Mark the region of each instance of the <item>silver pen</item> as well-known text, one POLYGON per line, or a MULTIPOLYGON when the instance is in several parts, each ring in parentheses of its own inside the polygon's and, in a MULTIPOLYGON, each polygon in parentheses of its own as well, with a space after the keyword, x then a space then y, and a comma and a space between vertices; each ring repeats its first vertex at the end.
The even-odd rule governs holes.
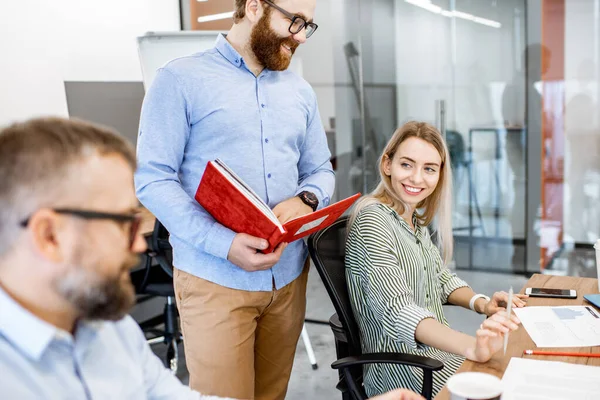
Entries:
MULTIPOLYGON (((511 285, 510 290, 508 296, 507 313, 509 321, 510 320, 512 308, 513 289, 511 285)), ((509 332, 505 333, 504 340, 504 354, 506 354, 507 345, 508 343, 509 332)))

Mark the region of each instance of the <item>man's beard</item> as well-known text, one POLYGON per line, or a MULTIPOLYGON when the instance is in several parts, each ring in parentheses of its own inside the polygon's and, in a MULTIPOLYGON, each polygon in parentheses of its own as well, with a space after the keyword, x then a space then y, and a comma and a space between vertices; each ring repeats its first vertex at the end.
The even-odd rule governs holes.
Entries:
POLYGON ((288 68, 291 58, 299 44, 290 37, 279 37, 273 30, 270 25, 270 9, 266 9, 263 15, 252 30, 250 40, 250 45, 253 52, 259 63, 264 67, 270 70, 277 71, 282 71, 288 68), (284 43, 290 48, 292 54, 284 53, 282 49, 284 43))
POLYGON ((139 263, 139 256, 133 254, 127 258, 117 276, 103 277, 93 269, 80 263, 73 265, 68 273, 55 282, 57 290, 78 312, 78 318, 93 320, 118 320, 125 316, 135 303, 135 291, 129 276, 129 270, 139 263))

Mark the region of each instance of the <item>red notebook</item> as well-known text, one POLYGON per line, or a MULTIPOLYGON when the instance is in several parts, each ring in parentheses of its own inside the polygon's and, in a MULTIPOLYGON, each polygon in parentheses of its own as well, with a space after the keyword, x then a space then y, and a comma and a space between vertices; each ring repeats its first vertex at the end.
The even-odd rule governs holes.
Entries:
POLYGON ((311 234, 332 224, 360 197, 359 193, 317 211, 291 220, 282 225, 272 211, 257 194, 220 160, 218 159, 208 163, 196 193, 195 198, 202 206, 208 212, 219 222, 237 233, 242 232, 268 240, 270 246, 262 253, 271 253, 280 242, 291 242, 311 234))

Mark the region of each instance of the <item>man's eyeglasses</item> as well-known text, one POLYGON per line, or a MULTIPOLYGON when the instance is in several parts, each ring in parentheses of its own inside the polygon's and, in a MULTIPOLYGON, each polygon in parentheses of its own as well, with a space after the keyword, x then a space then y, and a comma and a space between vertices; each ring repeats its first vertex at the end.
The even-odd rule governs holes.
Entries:
MULTIPOLYGON (((132 248, 140 226, 141 217, 138 213, 120 214, 91 211, 85 210, 67 209, 58 208, 60 209, 52 209, 55 213, 72 215, 78 217, 91 220, 98 219, 104 219, 119 222, 130 222, 129 233, 129 248, 132 248)), ((20 222, 21 227, 27 227, 31 218, 28 218, 20 222)))
POLYGON ((315 32, 318 27, 318 25, 312 22, 308 22, 302 17, 293 14, 276 5, 272 1, 268 0, 262 0, 270 6, 276 9, 292 21, 288 29, 291 34, 295 34, 299 33, 302 29, 306 28, 306 32, 305 34, 307 39, 315 32))

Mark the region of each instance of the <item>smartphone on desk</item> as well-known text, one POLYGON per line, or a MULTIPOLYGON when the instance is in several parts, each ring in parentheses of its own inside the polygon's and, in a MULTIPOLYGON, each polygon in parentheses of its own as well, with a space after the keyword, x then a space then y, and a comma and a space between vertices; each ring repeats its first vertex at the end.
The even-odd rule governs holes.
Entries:
POLYGON ((600 294, 586 294, 588 295, 584 295, 584 299, 586 300, 596 307, 600 309, 600 294))
POLYGON ((573 299, 577 298, 576 290, 570 289, 562 289, 540 288, 525 288, 525 294, 534 297, 564 298, 573 299))

